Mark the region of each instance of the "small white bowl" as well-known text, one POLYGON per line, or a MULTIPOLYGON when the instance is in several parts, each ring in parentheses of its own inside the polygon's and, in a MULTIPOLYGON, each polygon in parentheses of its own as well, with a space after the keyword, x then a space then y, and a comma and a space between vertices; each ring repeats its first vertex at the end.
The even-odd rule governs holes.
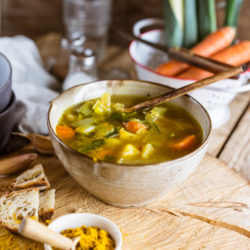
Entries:
MULTIPOLYGON (((84 225, 88 227, 91 226, 95 226, 105 230, 110 233, 110 234, 115 242, 115 250, 121 250, 122 244, 122 235, 117 225, 108 219, 102 216, 94 214, 86 213, 72 213, 60 217, 56 219, 51 223, 50 223, 48 227, 52 230, 59 233, 64 230, 66 229, 80 227, 84 225)), ((45 244, 44 245, 44 249, 46 250, 50 250, 52 249, 49 245, 45 244)))

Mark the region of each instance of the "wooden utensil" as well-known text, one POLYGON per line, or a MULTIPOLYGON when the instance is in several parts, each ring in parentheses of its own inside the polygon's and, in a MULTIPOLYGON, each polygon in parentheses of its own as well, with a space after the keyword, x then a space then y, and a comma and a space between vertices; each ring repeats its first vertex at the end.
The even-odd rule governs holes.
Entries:
POLYGON ((45 136, 37 134, 25 134, 17 132, 12 132, 13 135, 15 135, 26 138, 27 139, 31 142, 35 150, 42 154, 44 154, 49 155, 54 154, 54 150, 50 140, 50 138, 49 136, 45 136))
POLYGON ((151 99, 140 103, 128 108, 124 108, 122 112, 131 112, 154 106, 183 95, 192 91, 203 87, 218 81, 221 80, 231 77, 243 71, 241 66, 238 67, 234 67, 228 70, 215 75, 195 82, 178 89, 173 90, 167 93, 151 99))
POLYGON ((26 153, 24 154, 18 155, 5 157, 0 159, 0 175, 7 175, 15 173, 24 169, 27 168, 30 163, 37 158, 37 154, 35 153, 26 153))
POLYGON ((115 32, 125 39, 131 41, 136 40, 141 42, 147 45, 164 52, 165 53, 172 59, 175 59, 184 62, 211 72, 214 73, 218 73, 233 68, 233 66, 214 60, 210 58, 205 57, 195 54, 189 50, 182 48, 169 48, 160 44, 153 43, 149 41, 142 39, 141 38, 129 33, 127 33, 123 31, 115 29, 113 29, 114 31, 115 32))
POLYGON ((60 234, 55 232, 44 225, 34 220, 29 218, 24 218, 19 226, 18 233, 27 238, 43 243, 45 243, 57 248, 69 250, 75 250, 75 248, 80 239, 80 237, 78 237, 73 240, 70 239, 60 234))

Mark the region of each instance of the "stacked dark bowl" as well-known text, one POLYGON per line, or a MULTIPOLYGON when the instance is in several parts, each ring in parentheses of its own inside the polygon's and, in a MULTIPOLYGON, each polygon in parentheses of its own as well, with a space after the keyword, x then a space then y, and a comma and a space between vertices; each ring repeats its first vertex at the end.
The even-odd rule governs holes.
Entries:
POLYGON ((15 118, 15 110, 16 102, 14 92, 13 92, 11 87, 12 79, 12 70, 11 65, 7 58, 1 52, 0 54, 0 152, 3 150, 7 143, 14 124, 15 118))

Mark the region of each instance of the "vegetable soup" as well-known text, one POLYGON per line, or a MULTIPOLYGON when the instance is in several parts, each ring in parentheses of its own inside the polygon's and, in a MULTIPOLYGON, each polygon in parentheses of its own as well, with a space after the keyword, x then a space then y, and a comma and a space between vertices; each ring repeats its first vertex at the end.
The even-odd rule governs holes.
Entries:
POLYGON ((203 136, 202 129, 198 122, 184 109, 168 102, 154 107, 134 112, 124 113, 122 108, 133 105, 148 98, 130 95, 117 95, 112 96, 108 93, 104 93, 101 98, 86 101, 73 106, 65 110, 56 128, 56 134, 66 145, 83 154, 93 158, 94 162, 100 160, 115 163, 131 165, 152 164, 177 159, 193 151, 201 145, 203 136))

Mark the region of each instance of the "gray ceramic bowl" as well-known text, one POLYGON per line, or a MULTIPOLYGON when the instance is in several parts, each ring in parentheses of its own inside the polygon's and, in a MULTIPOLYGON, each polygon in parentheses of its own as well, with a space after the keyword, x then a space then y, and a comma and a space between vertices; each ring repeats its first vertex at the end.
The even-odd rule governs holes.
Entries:
POLYGON ((106 92, 113 94, 131 94, 145 96, 149 93, 153 96, 165 93, 172 90, 165 86, 153 83, 134 80, 106 80, 83 85, 79 85, 67 90, 52 101, 48 116, 48 124, 51 140, 56 153, 65 168, 74 179, 83 187, 98 198, 109 204, 121 206, 139 206, 148 204, 180 185, 196 168, 204 155, 208 145, 211 128, 211 121, 207 112, 197 101, 188 96, 180 97, 170 101, 185 108, 196 118, 203 128, 203 141, 201 146, 191 153, 181 158, 171 161, 150 165, 135 165, 137 166, 115 164, 104 162, 95 162, 90 158, 79 153, 70 148, 66 145, 56 136, 55 129, 62 114, 66 108, 83 101, 99 97, 106 92))
POLYGON ((0 152, 3 150, 7 143, 11 132, 15 121, 15 113, 16 101, 15 96, 13 91, 12 94, 10 102, 6 109, 4 111, 0 112, 0 152))
POLYGON ((1 112, 9 105, 11 98, 11 86, 12 74, 12 70, 11 65, 7 58, 1 53, 0 54, 0 112, 1 112))

